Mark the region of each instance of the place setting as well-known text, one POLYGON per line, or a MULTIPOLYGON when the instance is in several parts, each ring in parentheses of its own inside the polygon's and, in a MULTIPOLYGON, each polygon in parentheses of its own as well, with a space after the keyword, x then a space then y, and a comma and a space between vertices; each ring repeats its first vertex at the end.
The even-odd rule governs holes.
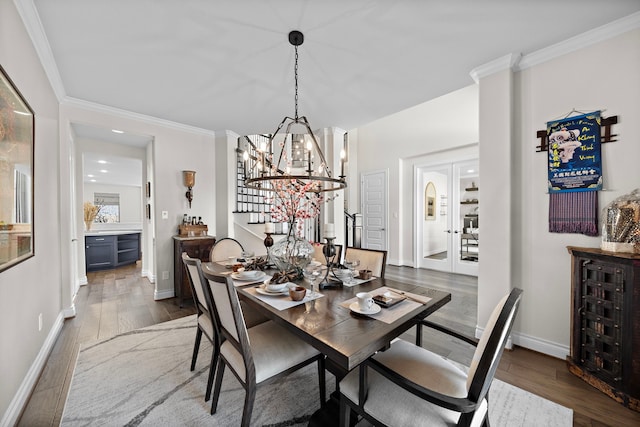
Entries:
POLYGON ((420 305, 426 304, 431 298, 390 288, 386 287, 382 287, 371 292, 358 292, 355 297, 347 300, 339 305, 350 310, 353 315, 360 316, 370 317, 390 324, 413 310, 420 305))
POLYGON ((288 281, 280 283, 273 282, 271 277, 263 281, 260 285, 245 289, 254 295, 259 299, 279 310, 283 310, 289 308, 323 297, 324 295, 315 291, 315 285, 322 276, 319 269, 311 267, 304 269, 303 274, 304 278, 310 285, 309 289, 292 282, 288 281))
POLYGON ((265 272, 258 270, 251 270, 237 269, 239 270, 230 274, 235 286, 244 286, 259 282, 267 281, 271 279, 271 276, 268 276, 265 272))

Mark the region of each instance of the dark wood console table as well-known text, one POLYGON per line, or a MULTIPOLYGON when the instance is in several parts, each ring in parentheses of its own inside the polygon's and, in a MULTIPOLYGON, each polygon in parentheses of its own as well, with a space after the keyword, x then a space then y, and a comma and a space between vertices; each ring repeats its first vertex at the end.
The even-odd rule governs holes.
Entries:
POLYGON ((568 249, 572 256, 572 304, 571 327, 571 355, 566 359, 570 371, 625 406, 640 412, 640 255, 629 253, 613 253, 594 248, 569 247, 568 249))
POLYGON ((201 236, 191 237, 178 235, 173 237, 174 241, 174 292, 179 306, 182 307, 185 301, 192 304, 193 298, 188 276, 182 260, 182 253, 186 252, 189 257, 199 259, 204 262, 208 262, 211 249, 217 239, 212 236, 201 236))

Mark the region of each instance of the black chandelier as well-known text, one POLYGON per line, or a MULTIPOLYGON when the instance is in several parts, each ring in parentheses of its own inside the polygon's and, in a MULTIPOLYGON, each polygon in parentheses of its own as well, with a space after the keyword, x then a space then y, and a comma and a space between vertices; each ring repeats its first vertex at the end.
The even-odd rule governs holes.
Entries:
POLYGON ((252 146, 251 153, 245 149, 243 156, 246 187, 260 190, 273 191, 278 187, 277 182, 295 182, 307 188, 307 192, 314 193, 330 192, 346 188, 346 182, 344 174, 344 164, 346 157, 344 149, 340 152, 341 170, 341 176, 333 177, 325 157, 306 117, 298 115, 298 47, 305 41, 302 32, 293 30, 289 34, 289 41, 295 50, 295 64, 294 68, 295 84, 295 113, 293 118, 287 116, 281 122, 274 133, 269 136, 265 143, 252 146))

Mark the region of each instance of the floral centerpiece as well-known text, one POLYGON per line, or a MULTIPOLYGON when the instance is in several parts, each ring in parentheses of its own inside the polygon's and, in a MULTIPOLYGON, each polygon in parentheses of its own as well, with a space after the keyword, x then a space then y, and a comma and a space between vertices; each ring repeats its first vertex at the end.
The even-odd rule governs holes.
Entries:
POLYGON ((87 231, 91 229, 91 226, 102 207, 99 205, 95 205, 90 202, 84 202, 83 208, 84 212, 84 220, 87 231))
POLYGON ((313 251, 311 243, 303 237, 304 221, 318 216, 320 212, 320 206, 324 199, 321 193, 313 193, 313 183, 304 184, 294 180, 274 180, 274 197, 267 200, 271 205, 271 215, 272 221, 277 222, 288 223, 288 228, 286 237, 277 242, 271 249, 271 255, 274 262, 280 271, 280 276, 288 280, 302 277, 302 271, 310 262, 313 251))

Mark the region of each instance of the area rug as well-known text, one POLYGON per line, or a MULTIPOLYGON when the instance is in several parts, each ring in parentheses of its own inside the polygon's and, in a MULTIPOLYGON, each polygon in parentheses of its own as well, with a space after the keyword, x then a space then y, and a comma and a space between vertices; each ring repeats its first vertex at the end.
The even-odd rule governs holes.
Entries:
MULTIPOLYGON (((192 373, 189 369, 195 334, 195 316, 191 316, 125 333, 105 340, 83 345, 80 350, 62 419, 62 426, 197 426, 201 425, 236 426, 240 424, 244 395, 244 390, 228 370, 225 375, 217 413, 209 415, 210 403, 204 400, 211 348, 207 340, 203 339, 196 368, 192 373)), ((251 426, 307 426, 311 414, 320 407, 317 387, 317 371, 314 364, 275 382, 258 387, 251 426)), ((572 411, 566 408, 495 379, 491 391, 490 419, 492 426, 572 426, 572 411)), ((335 387, 335 378, 327 373, 327 389, 330 393, 335 387)))

